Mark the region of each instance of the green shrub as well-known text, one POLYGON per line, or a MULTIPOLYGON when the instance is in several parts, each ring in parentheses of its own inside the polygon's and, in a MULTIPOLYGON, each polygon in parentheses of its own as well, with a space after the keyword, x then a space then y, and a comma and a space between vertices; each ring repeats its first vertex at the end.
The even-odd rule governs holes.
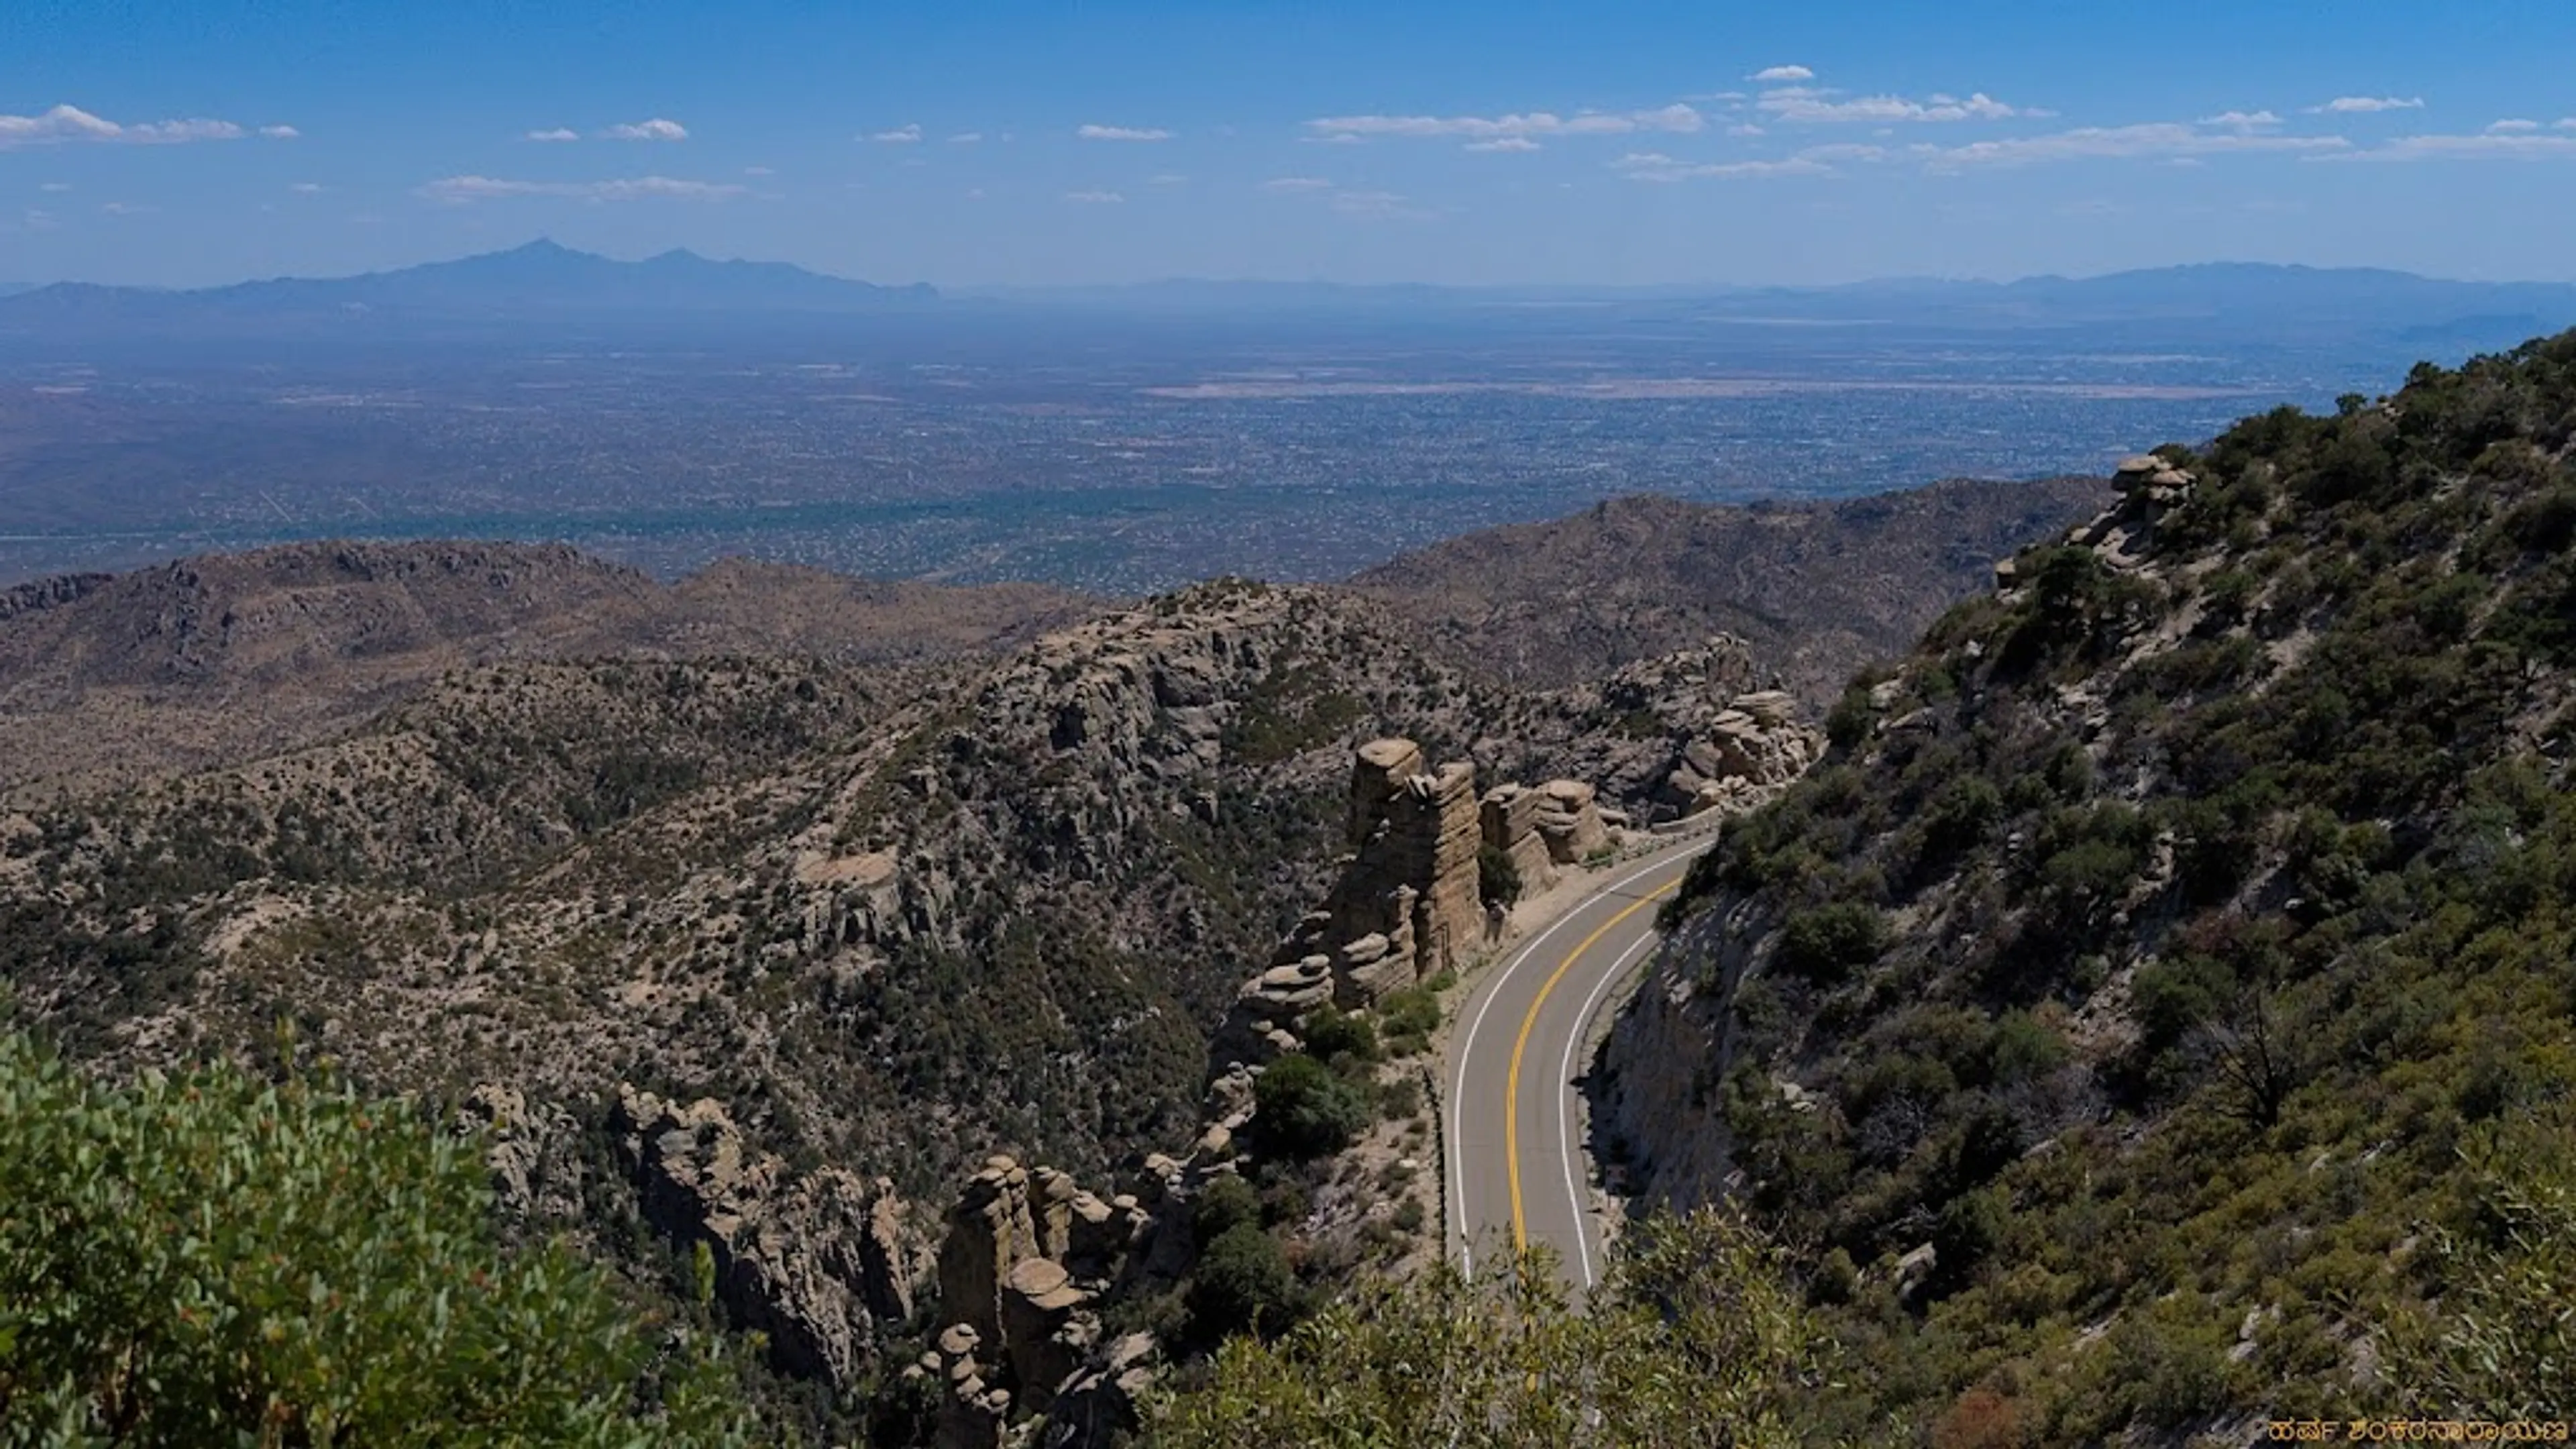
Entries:
POLYGON ((1845 901, 1792 914, 1784 924, 1778 959, 1783 969, 1811 981, 1829 985, 1845 979, 1874 962, 1885 947, 1887 935, 1884 917, 1874 908, 1845 901))
POLYGON ((1198 1240, 1203 1244, 1213 1241, 1232 1228, 1245 1223, 1258 1223, 1261 1215, 1261 1204, 1255 1189, 1239 1175, 1229 1173, 1213 1177, 1201 1191, 1193 1207, 1193 1222, 1198 1240))
POLYGON ((1326 1004, 1310 1013, 1299 1023, 1299 1032, 1304 1038, 1307 1052, 1318 1060, 1330 1063, 1346 1060, 1359 1063, 1371 1063, 1379 1058, 1378 1032, 1368 1018, 1354 1013, 1344 1013, 1326 1004))
POLYGON ((1403 1050, 1420 1050, 1420 1044, 1440 1025, 1441 1009, 1429 983, 1422 987, 1410 988, 1391 993, 1378 1004, 1384 1035, 1391 1043, 1409 1043, 1403 1050))
POLYGON ((1277 1058, 1255 1081, 1255 1129, 1264 1145, 1293 1160, 1303 1160, 1336 1152, 1348 1144, 1370 1121, 1369 1107, 1357 1089, 1308 1054, 1294 1053, 1277 1058))
POLYGON ((1186 1294, 1192 1337, 1208 1345, 1241 1333, 1272 1335, 1289 1328, 1303 1313, 1302 1295, 1279 1241, 1255 1223, 1237 1223, 1207 1243, 1186 1294))
POLYGON ((351 1445, 741 1443, 744 1427, 704 1356, 667 1361, 597 1272, 557 1247, 505 1254, 492 1227, 485 1170, 472 1143, 436 1131, 398 1105, 365 1101, 323 1078, 299 1077, 271 1085, 224 1065, 113 1089, 84 1080, 21 1035, 0 1036, 0 1436, 12 1441, 351 1445))

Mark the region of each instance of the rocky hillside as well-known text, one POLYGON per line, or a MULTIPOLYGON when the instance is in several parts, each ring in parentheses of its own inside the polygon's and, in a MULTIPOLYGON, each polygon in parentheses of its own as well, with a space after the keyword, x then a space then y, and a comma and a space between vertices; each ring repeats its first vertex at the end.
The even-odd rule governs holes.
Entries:
POLYGON ((1608 1046, 1601 1110, 1645 1202, 1705 1200, 1731 1182, 1802 1261, 1849 1354, 1843 1419, 1857 1436, 1950 1443, 2249 1442, 2274 1418, 2564 1416, 2576 1165, 2576 780, 2576 334, 2448 372, 2423 366, 2391 397, 2248 419, 2203 450, 2170 446, 2123 469, 2119 504, 2063 541, 2019 554, 1989 591, 1948 611, 1895 672, 1853 688, 1831 717, 1834 753, 1775 806, 1731 824, 1667 916, 1679 933, 1608 1046))
POLYGON ((475 543, 309 543, 190 559, 124 575, 71 576, 0 591, 0 800, 139 781, 167 771, 233 762, 342 731, 453 668, 503 660, 794 654, 851 663, 922 657, 1011 643, 1097 610, 1098 604, 1034 585, 968 589, 850 579, 799 568, 727 561, 671 586, 561 546, 475 543))
POLYGON ((1992 561, 2092 516, 2111 496, 2100 480, 2066 478, 2027 483, 1960 481, 1837 503, 1719 507, 1649 496, 1615 499, 1563 520, 1482 531, 1407 554, 1351 580, 1351 586, 1386 603, 1421 635, 1427 649, 1462 668, 1537 687, 1564 687, 1723 632, 1746 641, 1765 668, 1820 710, 1863 663, 1904 653, 1941 609, 1985 583, 1992 561))
MULTIPOLYGON (((1213 1034, 1330 888, 1348 836, 1354 746, 1401 733, 1448 772, 1467 822, 1467 914, 1443 926, 1471 934, 1479 796, 1489 782, 1576 779, 1495 839, 1537 862, 1602 846, 1601 804, 1642 823, 1726 805, 1794 775, 1807 749, 1779 695, 1732 707, 1757 681, 1740 643, 1719 640, 1566 692, 1522 693, 1468 680, 1423 656, 1372 607, 1330 592, 1219 582, 1109 613, 1010 649, 892 662, 801 654, 574 657, 556 640, 522 658, 446 669, 335 736, 133 786, 0 809, 0 970, 20 1015, 110 1071, 210 1054, 259 1055, 281 1019, 374 1092, 404 1092, 498 1132, 495 1174, 523 1221, 572 1228, 652 1281, 691 1242, 716 1245, 719 1289, 738 1322, 768 1332, 778 1368, 852 1395, 914 1312, 944 1208, 973 1165, 1002 1150, 1095 1181, 1201 1139, 1213 1034)), ((193 658, 209 673, 276 683, 297 651, 222 649, 164 651, 134 670, 147 681, 193 658)), ((602 592, 650 587, 594 567, 602 592)))

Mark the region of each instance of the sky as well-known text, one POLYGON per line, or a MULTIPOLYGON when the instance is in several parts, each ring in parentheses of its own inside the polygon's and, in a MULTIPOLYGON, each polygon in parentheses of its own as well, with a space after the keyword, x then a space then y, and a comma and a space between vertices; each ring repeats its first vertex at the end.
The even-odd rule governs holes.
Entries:
POLYGON ((1809 284, 1888 276, 2017 277, 2221 260, 2388 266, 2465 279, 2576 279, 2576 6, 2557 0, 1932 4, 1337 0, 1008 0, 843 4, 449 0, 8 0, 0 6, 0 282, 89 281, 175 285, 368 271, 552 239, 626 258, 682 247, 894 283, 1049 285, 1187 277, 1465 284, 1809 284))

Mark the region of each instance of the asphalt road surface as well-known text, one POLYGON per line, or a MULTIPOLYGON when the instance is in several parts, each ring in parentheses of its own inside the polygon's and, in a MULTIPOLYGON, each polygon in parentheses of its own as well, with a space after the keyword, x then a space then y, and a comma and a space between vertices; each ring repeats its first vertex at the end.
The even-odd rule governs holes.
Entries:
POLYGON ((1691 859, 1711 842, 1704 837, 1607 869, 1595 891, 1537 933, 1478 982, 1464 1002, 1447 1061, 1449 1241, 1469 1275, 1522 1246, 1544 1244, 1555 1248, 1570 1286, 1586 1291, 1597 1281, 1602 1265, 1602 1242, 1592 1205, 1591 1176, 1573 1085, 1588 1025, 1611 1002, 1610 993, 1654 947, 1657 908, 1675 892, 1691 859))

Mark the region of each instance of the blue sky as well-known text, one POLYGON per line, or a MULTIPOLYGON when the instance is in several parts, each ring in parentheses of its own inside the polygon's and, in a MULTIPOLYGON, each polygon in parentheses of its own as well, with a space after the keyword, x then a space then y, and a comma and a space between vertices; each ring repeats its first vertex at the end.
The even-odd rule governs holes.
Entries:
POLYGON ((626 257, 682 246, 894 282, 1046 284, 1185 276, 1472 283, 1826 282, 1884 275, 2017 276, 2223 259, 2386 265, 2457 277, 2576 279, 2576 5, 2528 0, 2237 3, 1637 4, 1070 0, 890 5, 138 0, 9 0, 0 7, 0 279, 191 283, 376 269, 516 244, 538 235, 626 257))

